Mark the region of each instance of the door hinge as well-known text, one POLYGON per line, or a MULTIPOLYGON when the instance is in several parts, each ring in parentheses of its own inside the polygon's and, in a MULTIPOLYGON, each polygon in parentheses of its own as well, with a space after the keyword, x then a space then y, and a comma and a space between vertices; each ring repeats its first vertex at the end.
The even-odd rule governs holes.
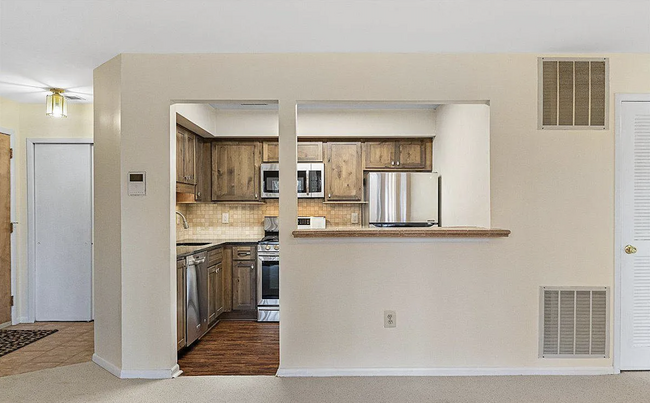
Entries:
POLYGON ((12 295, 10 299, 10 300, 11 305, 9 306, 13 307, 14 305, 14 296, 12 295))
POLYGON ((10 147, 9 152, 10 159, 13 159, 13 148, 11 148, 10 147))
POLYGON ((12 222, 10 222, 10 233, 13 233, 14 231, 14 223, 12 222))

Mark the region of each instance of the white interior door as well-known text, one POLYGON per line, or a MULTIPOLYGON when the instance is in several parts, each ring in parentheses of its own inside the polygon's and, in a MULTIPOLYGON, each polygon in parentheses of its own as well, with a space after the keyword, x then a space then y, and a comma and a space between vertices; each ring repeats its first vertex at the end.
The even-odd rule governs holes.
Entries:
POLYGON ((650 370, 650 102, 622 102, 620 113, 620 153, 622 157, 619 166, 621 170, 620 191, 620 218, 621 222, 620 253, 621 258, 620 311, 621 317, 620 364, 621 370, 650 370))
POLYGON ((35 243, 34 270, 35 284, 35 320, 40 321, 90 321, 92 317, 92 144, 58 144, 36 143, 34 147, 34 215, 35 243))

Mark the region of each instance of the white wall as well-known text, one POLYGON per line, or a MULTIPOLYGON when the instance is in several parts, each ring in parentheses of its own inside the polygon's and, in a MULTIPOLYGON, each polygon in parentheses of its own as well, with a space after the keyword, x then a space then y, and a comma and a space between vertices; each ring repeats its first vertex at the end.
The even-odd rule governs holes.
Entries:
POLYGON ((6 100, 0 99, 0 127, 11 129, 15 131, 14 149, 16 189, 15 202, 16 220, 18 224, 15 228, 15 238, 17 255, 15 259, 16 277, 15 311, 19 321, 24 322, 29 321, 28 308, 27 235, 27 189, 26 166, 26 140, 33 138, 93 138, 93 104, 77 104, 72 102, 68 103, 68 118, 55 118, 47 117, 45 113, 45 102, 38 104, 20 104, 6 100))
MULTIPOLYGON (((435 111, 431 110, 409 109, 402 110, 386 109, 317 109, 298 111, 298 135, 306 137, 324 137, 349 136, 362 137, 367 136, 430 137, 434 135, 435 129, 435 111)), ((207 130, 217 137, 278 137, 278 110, 243 110, 213 109, 214 121, 214 130, 207 130)), ((205 116, 194 112, 191 108, 202 104, 176 104, 176 111, 180 114, 185 114, 189 120, 206 121, 205 116)), ((202 126, 207 129, 207 125, 202 126)))
POLYGON ((214 136, 216 132, 216 116, 215 109, 209 105, 204 103, 179 103, 171 106, 171 111, 172 115, 177 114, 177 123, 182 125, 187 128, 192 130, 196 133, 206 137, 214 136))
POLYGON ((436 137, 434 143, 434 169, 441 177, 441 225, 446 227, 453 226, 467 226, 490 227, 490 107, 484 104, 446 104, 439 107, 436 112, 436 137))
MULTIPOLYGON (((118 119, 121 125, 99 125, 95 133, 97 159, 109 163, 118 157, 112 144, 101 144, 120 135, 121 176, 106 168, 97 171, 96 186, 116 197, 96 198, 96 237, 103 237, 103 248, 122 254, 119 261, 113 255, 96 256, 98 264, 122 275, 121 285, 105 284, 106 292, 122 293, 122 369, 170 371, 175 364, 174 288, 175 283, 173 198, 175 167, 171 162, 170 100, 185 99, 279 99, 281 190, 280 210, 283 318, 281 324, 280 369, 287 370, 390 368, 523 368, 529 370, 540 368, 612 368, 612 359, 539 359, 538 352, 539 285, 613 286, 614 128, 595 131, 537 131, 537 56, 532 54, 433 54, 151 55, 125 54, 111 62, 122 67, 112 86, 95 87, 96 121, 118 119), (470 242, 458 240, 294 239, 290 232, 296 226, 297 202, 288 195, 295 191, 296 137, 295 106, 298 99, 323 100, 402 101, 407 100, 490 101, 490 177, 492 226, 513 231, 509 238, 470 242), (148 195, 143 198, 127 197, 124 173, 131 169, 148 171, 148 195), (399 317, 397 329, 383 329, 382 310, 395 309, 399 317), (119 94, 118 115, 115 103, 104 103, 119 94), (111 235, 121 225, 121 237, 111 235), (119 178, 121 193, 113 185, 119 178), (259 66, 272 73, 260 74, 259 66)), ((610 122, 614 118, 613 93, 650 92, 650 55, 611 54, 610 58, 610 122)), ((98 318, 98 351, 114 336, 98 318)), ((119 309, 116 300, 96 301, 98 310, 119 309)), ((95 72, 97 81, 114 76, 101 68, 95 72)))

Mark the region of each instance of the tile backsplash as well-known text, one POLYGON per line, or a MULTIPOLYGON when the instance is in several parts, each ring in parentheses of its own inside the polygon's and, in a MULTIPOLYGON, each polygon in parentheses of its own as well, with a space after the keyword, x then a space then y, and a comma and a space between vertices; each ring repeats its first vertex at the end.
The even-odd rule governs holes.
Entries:
MULTIPOLYGON (((215 203, 177 204, 175 208, 187 217, 190 228, 186 230, 182 226, 182 220, 177 216, 177 240, 189 239, 260 238, 264 235, 263 220, 265 216, 277 216, 279 212, 279 203, 277 199, 269 199, 263 204, 239 204, 215 203), (222 213, 228 213, 229 219, 227 224, 222 223, 222 213)), ((327 226, 336 227, 355 227, 361 224, 351 224, 351 214, 356 212, 361 219, 361 204, 325 204, 321 199, 298 199, 298 216, 325 216, 327 220, 327 226)))

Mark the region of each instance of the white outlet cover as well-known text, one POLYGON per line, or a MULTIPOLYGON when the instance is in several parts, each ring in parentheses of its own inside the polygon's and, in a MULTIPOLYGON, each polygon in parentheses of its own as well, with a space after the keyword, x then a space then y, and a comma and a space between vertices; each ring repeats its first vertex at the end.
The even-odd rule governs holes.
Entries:
POLYGON ((384 327, 387 328, 395 328, 396 326, 396 312, 391 310, 385 310, 384 313, 384 327))
POLYGON ((354 212, 356 213, 351 213, 351 223, 354 224, 358 224, 359 222, 359 217, 358 213, 354 212))
POLYGON ((227 224, 229 223, 229 213, 222 213, 222 223, 227 224))

